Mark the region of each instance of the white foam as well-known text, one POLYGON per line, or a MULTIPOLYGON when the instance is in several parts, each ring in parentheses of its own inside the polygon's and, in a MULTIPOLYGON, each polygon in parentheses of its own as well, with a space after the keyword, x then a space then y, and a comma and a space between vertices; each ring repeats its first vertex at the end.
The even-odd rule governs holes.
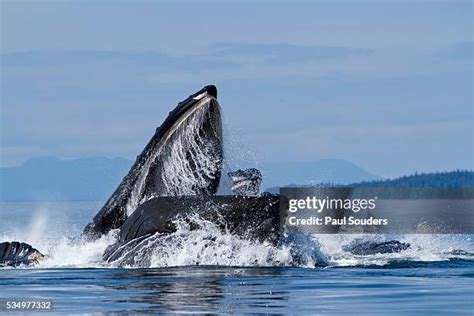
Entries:
MULTIPOLYGON (((355 239, 376 240, 391 239, 384 236, 364 235, 320 235, 312 237, 314 244, 288 244, 276 246, 243 239, 221 230, 212 223, 196 219, 201 228, 193 229, 184 221, 179 221, 177 231, 168 235, 156 235, 141 242, 134 252, 126 255, 111 263, 107 263, 102 260, 102 255, 107 247, 116 241, 116 232, 112 232, 95 241, 89 242, 80 239, 62 238, 39 240, 33 245, 48 256, 35 268, 56 268, 123 267, 127 268, 184 266, 195 265, 248 266, 266 267, 271 266, 296 266, 309 268, 322 265, 333 266, 362 266, 377 265, 381 266, 399 261, 434 262, 449 260, 454 257, 449 251, 460 249, 472 252, 472 244, 469 237, 457 235, 411 235, 399 236, 398 240, 410 243, 411 247, 407 250, 397 253, 360 256, 346 252, 343 248, 355 239), (133 264, 127 263, 127 255, 133 255, 133 264)), ((13 240, 3 236, 1 240, 13 240)))
POLYGON ((166 235, 157 234, 140 243, 134 252, 128 253, 111 264, 103 262, 102 256, 106 248, 117 241, 117 230, 112 232, 95 241, 85 241, 76 236, 78 231, 69 226, 69 233, 64 233, 66 224, 51 218, 47 205, 42 205, 33 215, 30 225, 20 227, 0 235, 0 241, 21 241, 29 243, 47 256, 36 268, 57 268, 122 267, 132 268, 143 267, 161 267, 195 265, 252 266, 298 266, 302 267, 327 266, 364 266, 377 265, 381 266, 397 262, 436 262, 450 260, 454 258, 473 260, 473 243, 469 235, 441 235, 425 234, 392 236, 343 234, 337 235, 314 235, 296 242, 287 243, 277 246, 240 238, 220 229, 214 224, 195 216, 191 219, 199 229, 192 228, 188 221, 176 220, 177 231, 166 235), (410 248, 399 253, 380 254, 360 256, 345 251, 346 246, 357 240, 380 242, 390 240, 396 240, 410 244, 410 248), (454 250, 463 250, 471 254, 455 253, 454 250))
POLYGON ((112 232, 103 236, 97 240, 93 241, 86 241, 79 239, 75 239, 63 238, 59 240, 54 244, 50 244, 46 251, 47 257, 39 263, 39 268, 79 268, 102 267, 109 267, 109 265, 102 260, 102 255, 107 247, 116 241, 116 232, 112 232))
POLYGON ((133 254, 127 252, 112 264, 131 268, 136 267, 163 267, 197 265, 253 266, 274 266, 291 265, 292 259, 289 247, 275 247, 269 244, 261 243, 240 238, 220 229, 212 223, 201 219, 195 215, 192 220, 194 225, 199 225, 199 229, 191 228, 189 222, 182 220, 176 220, 177 230, 173 233, 165 235, 156 234, 144 240, 134 247, 133 254))
POLYGON ((432 262, 445 261, 456 257, 458 258, 473 259, 470 255, 466 256, 461 255, 457 256, 449 252, 460 249, 472 253, 473 249, 471 240, 468 235, 447 235, 425 234, 412 234, 388 236, 385 235, 355 234, 342 235, 314 235, 313 238, 317 239, 321 245, 321 250, 329 259, 329 265, 334 266, 363 266, 376 265, 381 266, 396 262, 432 262), (344 246, 351 244, 354 240, 360 240, 381 242, 391 240, 395 240, 408 243, 410 246, 407 250, 396 253, 392 253, 368 255, 361 256, 352 254, 344 250, 344 246))

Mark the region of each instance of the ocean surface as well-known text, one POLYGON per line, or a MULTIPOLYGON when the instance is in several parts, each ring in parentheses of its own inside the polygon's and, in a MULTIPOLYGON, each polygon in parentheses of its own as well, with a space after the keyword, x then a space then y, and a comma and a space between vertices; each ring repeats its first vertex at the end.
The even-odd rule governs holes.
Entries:
POLYGON ((101 253, 116 239, 113 233, 93 242, 82 241, 79 236, 82 229, 100 207, 100 202, 23 203, 1 202, 0 207, 0 241, 17 240, 27 242, 46 254, 47 258, 34 268, 0 268, 0 300, 51 299, 54 305, 53 311, 66 314, 126 312, 133 313, 169 313, 192 312, 215 313, 332 314, 462 314, 473 315, 474 308, 474 243, 471 235, 406 235, 402 236, 346 235, 320 235, 311 237, 311 242, 297 246, 298 260, 295 260, 295 249, 252 243, 221 232, 210 224, 197 231, 191 231, 183 225, 163 243, 148 250, 141 265, 131 266, 119 262, 108 264, 101 261, 101 253), (398 254, 358 256, 347 253, 343 248, 355 239, 376 240, 398 240, 411 243, 411 249, 398 254))

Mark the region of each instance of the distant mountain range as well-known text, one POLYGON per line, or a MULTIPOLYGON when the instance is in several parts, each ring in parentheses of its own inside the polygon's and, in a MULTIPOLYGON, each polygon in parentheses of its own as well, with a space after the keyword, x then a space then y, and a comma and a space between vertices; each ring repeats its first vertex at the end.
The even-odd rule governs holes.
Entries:
MULTIPOLYGON (((68 160, 59 159, 54 157, 42 157, 31 159, 17 167, 0 168, 0 201, 102 201, 108 198, 134 162, 123 158, 111 158, 97 157, 68 160)), ((415 175, 411 177, 402 177, 402 182, 395 180, 386 181, 377 176, 370 173, 350 162, 343 160, 328 159, 311 162, 297 162, 268 164, 263 168, 264 182, 261 189, 291 184, 304 185, 314 185, 319 183, 350 184, 356 183, 361 186, 405 185, 407 183, 433 183, 438 187, 450 182, 452 185, 469 183, 472 188, 473 172, 424 175, 415 175)))
POLYGON ((423 173, 404 176, 394 179, 370 181, 365 181, 357 183, 353 183, 349 185, 350 187, 367 188, 423 188, 446 189, 474 188, 474 172, 466 170, 454 170, 456 171, 445 172, 423 173))
MULTIPOLYGON (((376 196, 382 198, 400 199, 413 198, 474 198, 474 172, 466 170, 455 170, 457 171, 414 174, 393 179, 365 181, 347 184, 341 184, 330 182, 306 185, 302 184, 289 184, 283 186, 285 187, 341 187, 354 188, 353 194, 364 196, 376 196)), ((278 193, 281 187, 270 187, 265 190, 271 193, 278 193)))
POLYGON ((121 158, 109 158, 97 157, 69 160, 64 160, 53 157, 32 158, 19 167, 0 168, 0 200, 5 201, 80 201, 94 201, 105 200, 113 191, 128 171, 132 164, 129 160, 121 158))
POLYGON ((349 161, 336 159, 322 159, 324 160, 300 162, 288 162, 272 163, 268 164, 261 170, 263 174, 263 183, 262 188, 275 187, 282 186, 290 184, 307 185, 322 183, 330 183, 347 184, 364 181, 368 181, 381 180, 382 178, 367 171, 349 161))

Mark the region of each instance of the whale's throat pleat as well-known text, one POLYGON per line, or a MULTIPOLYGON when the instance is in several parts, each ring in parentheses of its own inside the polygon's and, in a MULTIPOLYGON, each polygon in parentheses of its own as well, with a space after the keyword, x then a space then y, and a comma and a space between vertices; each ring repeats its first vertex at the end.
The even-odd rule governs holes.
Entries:
POLYGON ((141 167, 128 199, 126 210, 128 216, 142 203, 152 197, 161 196, 174 196, 208 194, 212 194, 216 191, 220 176, 223 158, 222 139, 222 125, 219 105, 215 99, 207 99, 191 109, 175 122, 163 137, 141 167))

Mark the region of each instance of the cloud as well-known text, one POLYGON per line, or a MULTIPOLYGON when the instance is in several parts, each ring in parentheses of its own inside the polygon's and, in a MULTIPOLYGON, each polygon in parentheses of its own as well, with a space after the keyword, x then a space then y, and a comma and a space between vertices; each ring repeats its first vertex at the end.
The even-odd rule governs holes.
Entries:
POLYGON ((212 60, 204 55, 174 55, 151 51, 105 51, 97 50, 83 51, 75 50, 73 51, 25 51, 4 53, 1 57, 4 66, 37 66, 68 65, 72 66, 77 65, 82 65, 87 66, 92 64, 115 65, 118 67, 127 67, 129 66, 150 68, 164 70, 172 70, 177 71, 182 70, 186 70, 190 71, 211 68, 235 67, 237 66, 233 61, 217 60, 212 60))
MULTIPOLYGON (((133 157, 141 148, 154 129, 178 101, 204 84, 215 83, 219 88, 227 125, 242 129, 257 142, 254 151, 272 159, 305 159, 352 156, 354 161, 383 175, 385 167, 395 173, 403 170, 378 164, 391 159, 392 144, 386 139, 397 139, 397 133, 407 138, 416 130, 405 124, 438 122, 442 120, 466 120, 472 112, 469 101, 471 96, 468 84, 471 73, 460 63, 441 63, 425 57, 432 56, 433 51, 393 50, 352 48, 348 46, 319 46, 311 45, 219 43, 197 53, 175 54, 152 51, 107 51, 101 50, 81 51, 28 51, 3 54, 2 83, 3 96, 2 129, 3 164, 12 165, 32 156, 51 154, 61 157, 81 157, 96 155, 133 157), (318 127, 307 132, 314 136, 307 142, 300 142, 295 134, 301 126, 318 127), (282 154, 282 139, 289 141, 282 154), (370 153, 368 148, 380 148, 380 152, 370 153), (371 122, 375 122, 383 123, 376 130, 371 122), (288 157, 287 152, 296 152, 299 156, 288 157), (353 122, 361 122, 357 129, 353 128, 353 122), (315 152, 312 142, 318 144, 315 152)), ((451 151, 458 149, 458 157, 465 157, 470 148, 466 143, 466 135, 446 132, 440 137, 434 129, 414 133, 423 137, 412 138, 411 148, 403 142, 396 145, 414 153, 418 164, 425 164, 427 150, 417 143, 449 145, 451 151)), ((429 158, 433 165, 452 166, 444 151, 435 158, 429 158)), ((403 167, 412 170, 419 167, 413 165, 403 167)), ((465 165, 466 161, 457 161, 459 166, 465 165)))
POLYGON ((372 50, 366 49, 331 46, 317 46, 297 45, 285 43, 264 44, 230 43, 220 43, 209 46, 208 52, 176 55, 153 51, 112 51, 90 50, 54 51, 22 51, 3 53, 1 57, 4 66, 23 66, 30 65, 39 66, 62 65, 86 65, 99 63, 104 64, 131 65, 138 67, 146 67, 177 71, 183 70, 190 71, 209 69, 233 68, 256 61, 271 64, 280 64, 303 63, 325 59, 343 58, 355 55, 363 55, 372 54, 372 50))
POLYGON ((88 105, 93 97, 108 95, 127 97, 134 95, 144 96, 157 91, 180 86, 196 87, 210 82, 215 83, 232 80, 257 80, 264 81, 276 78, 286 79, 290 77, 301 80, 308 78, 318 78, 339 72, 353 62, 348 57, 364 57, 370 50, 325 46, 310 46, 287 44, 240 44, 224 43, 209 46, 207 50, 198 53, 174 54, 152 51, 111 51, 99 50, 41 51, 34 50, 5 53, 1 55, 3 86, 7 107, 22 100, 29 103, 34 94, 37 103, 40 99, 57 102, 59 98, 65 100, 86 100, 88 105))
POLYGON ((455 44, 442 51, 437 55, 442 58, 442 57, 447 58, 453 60, 459 60, 468 61, 472 62, 472 61, 474 54, 474 41, 464 41, 455 44))
POLYGON ((328 46, 317 46, 297 45, 284 43, 268 44, 246 44, 220 43, 214 47, 216 52, 215 55, 221 57, 231 58, 235 60, 251 60, 274 64, 304 63, 324 59, 343 58, 355 55, 362 55, 371 54, 373 51, 369 49, 363 49, 346 47, 328 46))

